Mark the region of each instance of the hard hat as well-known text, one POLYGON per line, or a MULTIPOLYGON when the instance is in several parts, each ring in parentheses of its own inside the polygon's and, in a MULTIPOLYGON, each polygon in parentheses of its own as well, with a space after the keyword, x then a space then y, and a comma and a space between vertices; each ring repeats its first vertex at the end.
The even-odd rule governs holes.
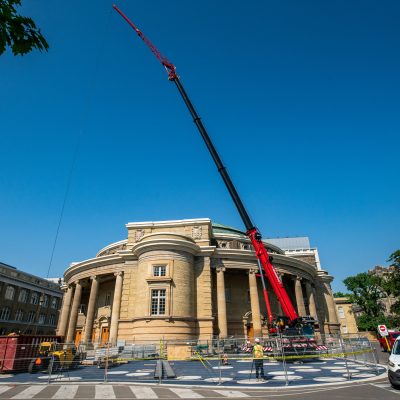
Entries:
POLYGON ((259 337, 258 339, 257 337, 255 340, 256 343, 259 343, 260 341, 259 337))

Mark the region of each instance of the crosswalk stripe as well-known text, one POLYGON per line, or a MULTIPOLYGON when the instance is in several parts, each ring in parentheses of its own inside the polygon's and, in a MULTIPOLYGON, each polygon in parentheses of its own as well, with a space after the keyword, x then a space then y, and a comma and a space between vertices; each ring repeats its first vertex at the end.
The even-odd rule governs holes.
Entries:
POLYGON ((79 385, 62 385, 58 390, 53 396, 52 399, 74 399, 75 396, 79 387, 79 385))
POLYGON ((190 389, 180 388, 170 388, 168 389, 175 393, 178 397, 187 399, 188 398, 202 398, 205 396, 203 396, 198 393, 197 393, 190 389))
POLYGON ((1 394, 9 390, 10 389, 12 388, 8 386, 0 386, 0 394, 1 394))
POLYGON ((30 399, 37 394, 43 390, 47 386, 38 385, 34 385, 36 386, 31 386, 25 389, 16 395, 11 398, 13 399, 30 399))
POLYGON ((137 399, 157 399, 158 397, 156 393, 149 387, 142 387, 134 386, 130 386, 130 388, 133 393, 137 399))
POLYGON ((239 391, 229 390, 214 390, 214 392, 216 392, 226 397, 237 397, 235 398, 242 397, 249 397, 248 395, 244 393, 239 391))
POLYGON ((116 397, 112 386, 110 385, 96 385, 95 388, 95 399, 116 399, 116 397))

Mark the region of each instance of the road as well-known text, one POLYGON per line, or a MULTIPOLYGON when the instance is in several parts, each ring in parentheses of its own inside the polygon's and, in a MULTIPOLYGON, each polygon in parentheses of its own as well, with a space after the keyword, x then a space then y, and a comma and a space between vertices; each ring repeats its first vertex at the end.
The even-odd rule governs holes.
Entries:
POLYGON ((257 390, 244 388, 241 390, 225 388, 212 388, 214 389, 195 387, 176 387, 161 385, 144 386, 134 385, 87 384, 15 385, 0 385, 0 399, 37 399, 41 400, 54 399, 74 399, 79 400, 106 399, 207 399, 218 399, 229 398, 234 399, 245 398, 249 400, 254 399, 266 398, 274 400, 282 399, 321 400, 341 400, 345 399, 358 400, 371 400, 375 399, 400 400, 400 391, 391 388, 386 379, 369 383, 353 383, 348 385, 332 386, 319 386, 300 388, 259 389, 257 390))

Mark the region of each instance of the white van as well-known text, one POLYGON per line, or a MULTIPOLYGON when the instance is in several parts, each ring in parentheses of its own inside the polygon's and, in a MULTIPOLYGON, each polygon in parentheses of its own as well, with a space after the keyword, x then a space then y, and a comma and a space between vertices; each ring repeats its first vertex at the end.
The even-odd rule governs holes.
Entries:
POLYGON ((398 337, 395 342, 392 348, 388 363, 388 377, 390 382, 394 388, 399 389, 400 389, 400 337, 398 337))

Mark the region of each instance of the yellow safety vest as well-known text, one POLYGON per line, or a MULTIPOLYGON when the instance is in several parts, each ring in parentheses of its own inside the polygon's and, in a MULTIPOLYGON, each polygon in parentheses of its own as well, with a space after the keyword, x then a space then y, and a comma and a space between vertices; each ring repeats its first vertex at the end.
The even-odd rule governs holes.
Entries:
POLYGON ((257 344, 256 344, 253 349, 254 358, 257 359, 262 359, 263 357, 263 347, 261 345, 257 344))

